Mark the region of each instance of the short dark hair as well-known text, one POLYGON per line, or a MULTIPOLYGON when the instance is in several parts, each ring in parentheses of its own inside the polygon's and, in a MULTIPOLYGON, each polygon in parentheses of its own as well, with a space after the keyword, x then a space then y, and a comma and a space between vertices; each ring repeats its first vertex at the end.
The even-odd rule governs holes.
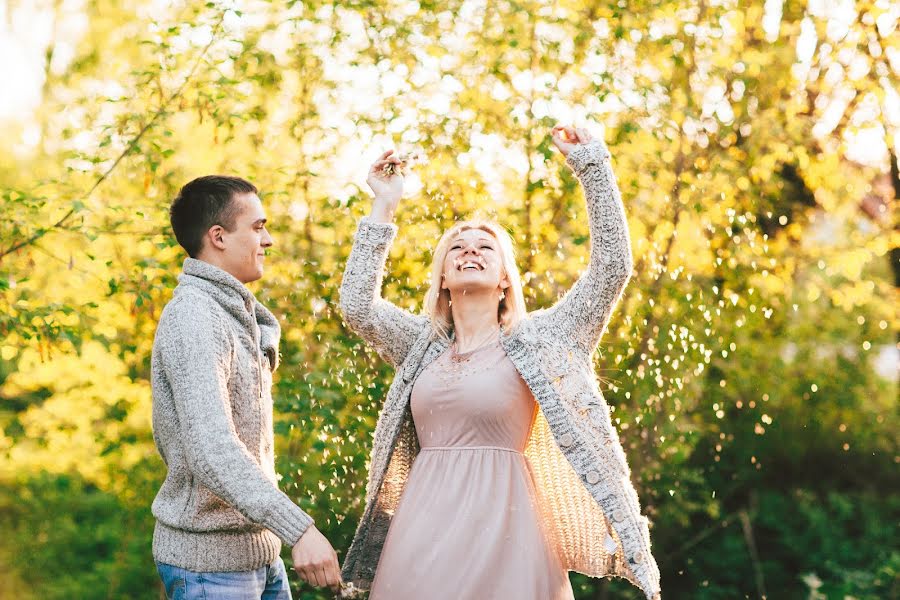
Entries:
POLYGON ((215 225, 220 225, 229 231, 233 231, 239 208, 234 201, 235 194, 250 193, 258 193, 257 187, 240 177, 213 175, 198 177, 184 185, 170 207, 170 222, 176 238, 180 245, 187 251, 188 255, 195 258, 201 252, 203 239, 209 229, 215 225))

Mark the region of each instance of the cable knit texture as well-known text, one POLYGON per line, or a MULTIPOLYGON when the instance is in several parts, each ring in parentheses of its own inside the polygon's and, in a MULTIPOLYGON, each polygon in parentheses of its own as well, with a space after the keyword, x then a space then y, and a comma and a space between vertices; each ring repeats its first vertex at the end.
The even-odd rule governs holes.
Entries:
MULTIPOLYGON (((501 343, 536 399, 540 409, 525 451, 533 468, 541 513, 567 568, 593 576, 622 576, 642 590, 648 599, 660 599, 659 571, 651 551, 648 519, 642 515, 626 458, 592 367, 591 357, 630 278, 633 265, 627 221, 605 143, 598 141, 573 148, 566 160, 582 183, 587 203, 591 240, 589 265, 568 293, 549 309, 532 312, 511 331, 501 334, 501 343)), ((419 373, 448 347, 447 342, 435 337, 426 317, 411 314, 380 298, 384 264, 398 226, 373 222, 366 216, 360 221, 340 291, 340 305, 346 322, 397 369, 376 425, 370 463, 365 509, 343 567, 343 578, 365 589, 371 585, 390 522, 419 447, 409 407, 410 392, 419 373)), ((477 546, 477 532, 473 532, 473 544, 477 546)))
POLYGON ((155 443, 169 471, 151 507, 157 521, 153 539, 154 560, 198 572, 251 571, 277 560, 282 542, 292 547, 314 520, 278 489, 274 464, 271 384, 273 371, 277 367, 280 327, 275 317, 235 277, 208 263, 188 257, 171 301, 164 307, 155 337, 152 356, 153 428, 155 443))

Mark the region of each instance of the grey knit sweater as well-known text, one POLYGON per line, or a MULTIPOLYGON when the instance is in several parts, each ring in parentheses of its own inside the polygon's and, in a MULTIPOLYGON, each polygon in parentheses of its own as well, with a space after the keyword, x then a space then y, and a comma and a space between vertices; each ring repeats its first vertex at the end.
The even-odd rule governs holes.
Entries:
POLYGON ((235 277, 208 263, 188 257, 171 301, 164 307, 155 336, 152 357, 153 431, 156 445, 169 471, 151 507, 157 521, 153 538, 154 560, 194 571, 248 571, 269 564, 278 558, 282 542, 292 547, 314 521, 277 488, 274 464, 271 384, 273 371, 277 367, 280 330, 277 320, 235 277))
MULTIPOLYGON (((524 450, 534 474, 542 518, 566 568, 597 577, 621 576, 640 588, 648 599, 660 599, 659 570, 650 549, 649 521, 642 514, 627 461, 593 370, 591 357, 629 280, 633 266, 627 220, 605 144, 599 141, 572 149, 566 160, 584 186, 591 238, 589 266, 568 293, 549 309, 532 312, 510 331, 501 333, 501 343, 539 405, 539 414, 524 450)), ((366 589, 370 586, 390 524, 419 448, 409 406, 410 393, 417 377, 427 365, 447 349, 449 343, 434 335, 427 317, 410 313, 381 298, 380 291, 386 257, 398 227, 362 218, 344 273, 339 302, 346 322, 397 369, 375 428, 364 512, 343 566, 343 577, 366 589)), ((478 548, 477 531, 473 531, 473 548, 478 548)))

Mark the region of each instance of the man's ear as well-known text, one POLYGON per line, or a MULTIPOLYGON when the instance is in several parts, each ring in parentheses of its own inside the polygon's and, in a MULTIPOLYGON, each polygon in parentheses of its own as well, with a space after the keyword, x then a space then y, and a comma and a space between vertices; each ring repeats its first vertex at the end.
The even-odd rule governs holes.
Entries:
POLYGON ((211 247, 221 250, 225 250, 225 245, 223 237, 225 230, 221 225, 214 225, 207 231, 206 238, 211 247))

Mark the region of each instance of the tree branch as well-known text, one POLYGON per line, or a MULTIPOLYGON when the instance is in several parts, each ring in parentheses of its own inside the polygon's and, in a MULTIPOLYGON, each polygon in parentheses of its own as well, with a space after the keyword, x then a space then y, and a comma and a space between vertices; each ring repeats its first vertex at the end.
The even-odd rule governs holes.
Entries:
MULTIPOLYGON (((211 46, 217 41, 216 35, 219 31, 224 17, 220 17, 214 28, 211 40, 203 49, 185 79, 176 91, 167 98, 160 107, 123 150, 108 169, 97 179, 81 200, 87 200, 93 193, 110 175, 125 157, 131 153, 144 135, 165 112, 173 101, 180 97, 189 82, 190 82, 211 46)), ((75 203, 61 218, 48 228, 41 229, 27 239, 15 243, 0 254, 0 261, 8 255, 22 248, 33 244, 50 232, 61 227, 80 209, 79 203, 75 203)))

